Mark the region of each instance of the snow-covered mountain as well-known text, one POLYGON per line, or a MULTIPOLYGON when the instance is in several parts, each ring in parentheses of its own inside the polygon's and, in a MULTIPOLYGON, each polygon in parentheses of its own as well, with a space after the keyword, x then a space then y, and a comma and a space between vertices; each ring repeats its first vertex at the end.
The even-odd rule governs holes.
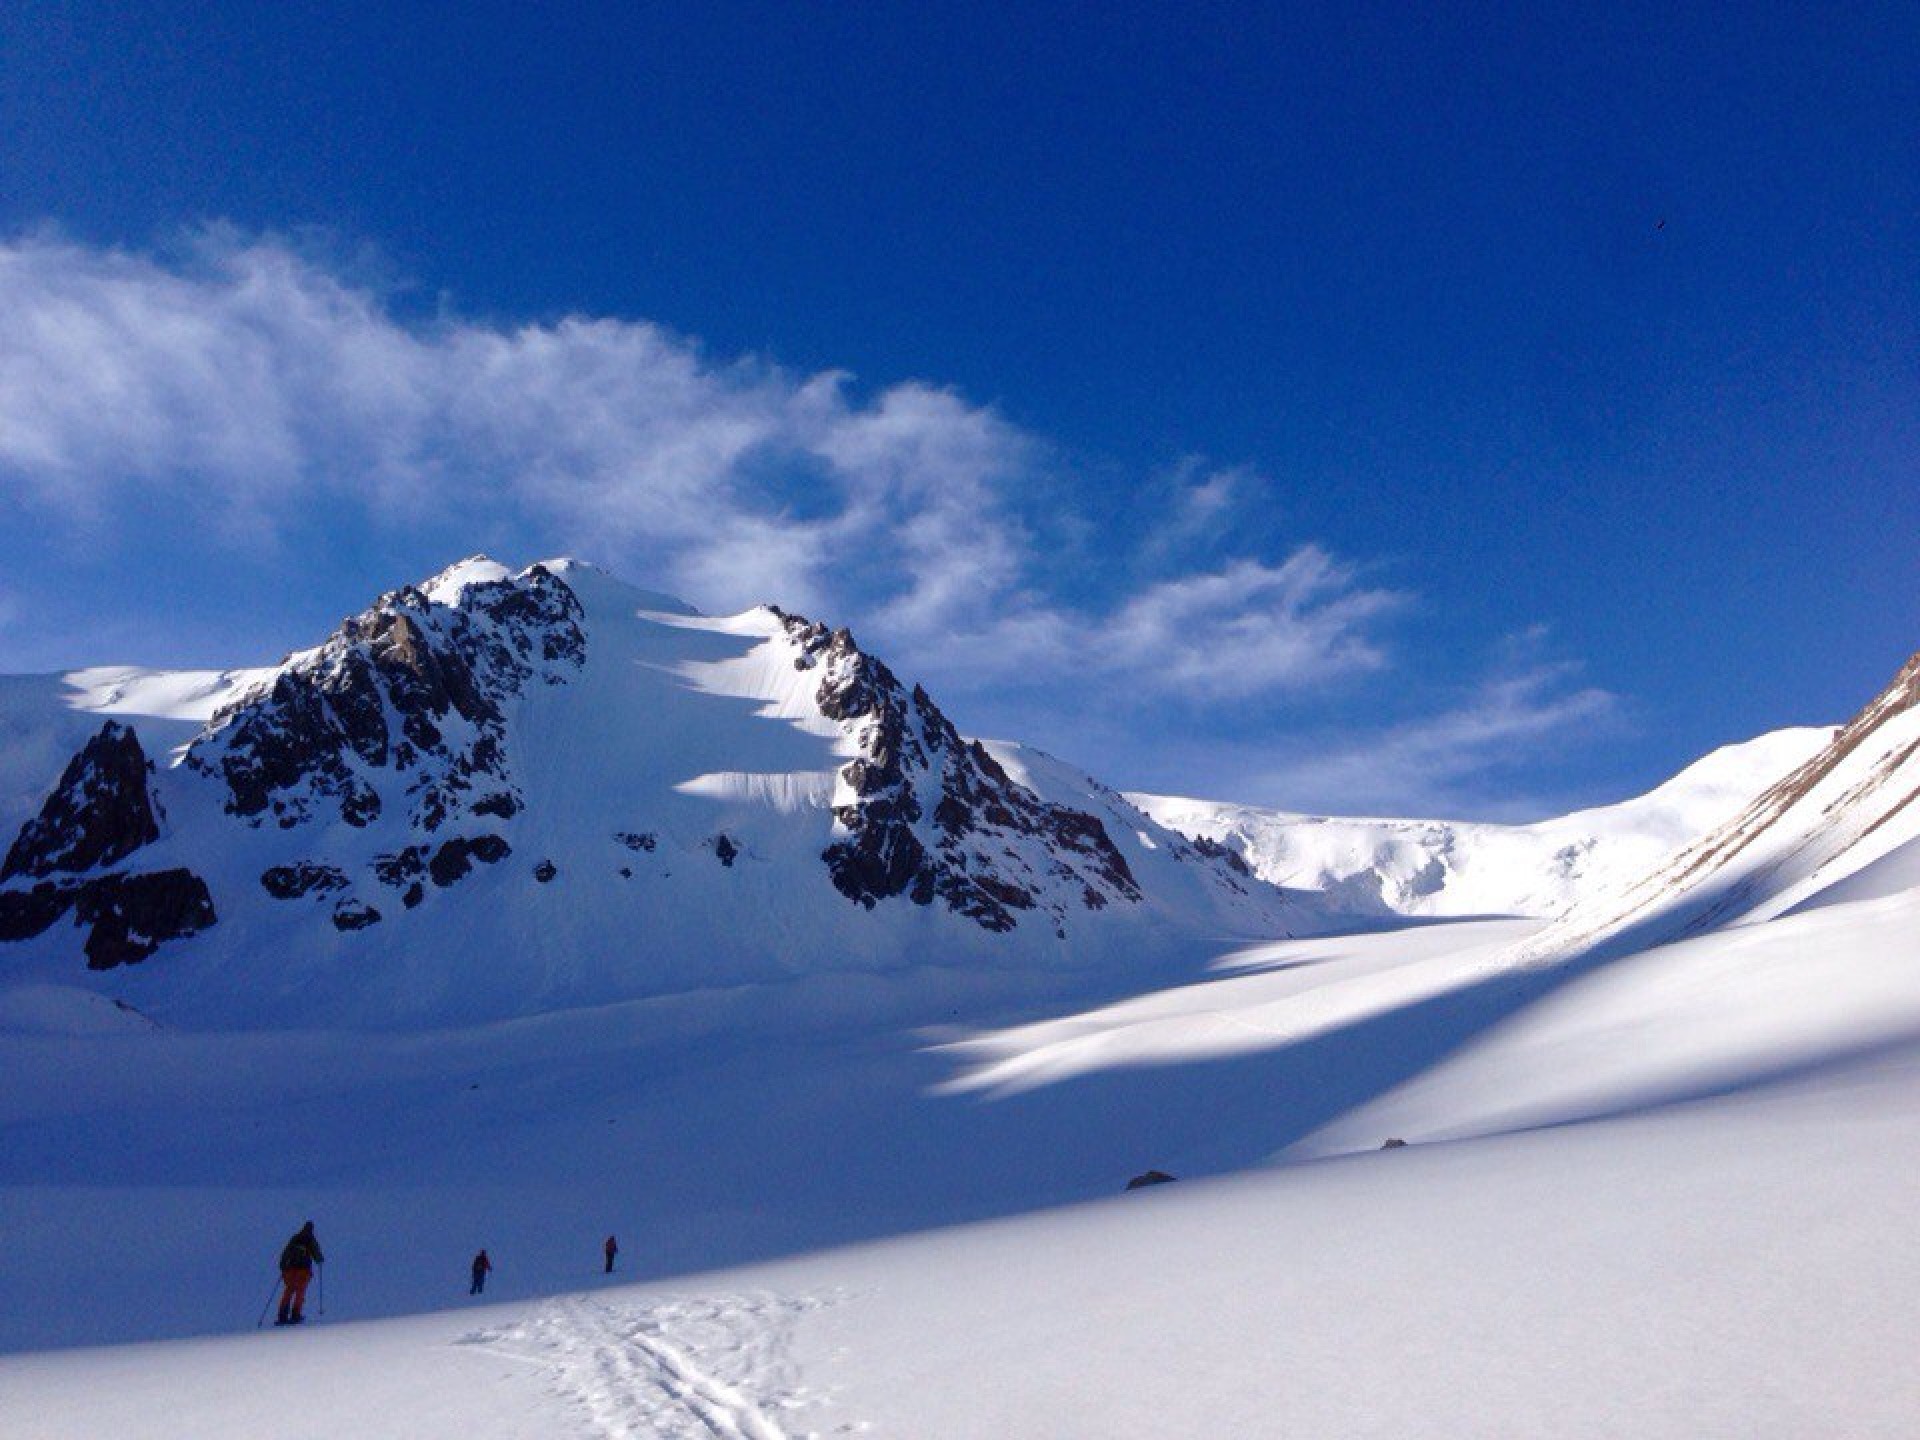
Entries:
POLYGON ((1225 846, 1243 858, 1255 875, 1291 891, 1312 892, 1333 909, 1356 915, 1447 917, 1506 914, 1548 918, 1583 897, 1637 878, 1672 852, 1732 818, 1773 782, 1817 752, 1835 735, 1831 727, 1788 728, 1713 751, 1649 793, 1620 803, 1520 825, 1426 819, 1350 818, 1303 814, 1210 800, 1134 793, 1127 798, 1169 828, 1225 846))
POLYGON ((1843 898, 1865 899, 1906 889, 1920 876, 1920 727, 1920 654, 1916 654, 1866 707, 1805 760, 1773 783, 1734 816, 1625 884, 1596 892, 1573 907, 1528 943, 1528 952, 1541 955, 1598 949, 1620 954, 1718 928, 1755 923, 1843 898))
POLYGON ((479 556, 382 598, 319 644, 266 670, 168 676, 129 671, 88 671, 64 688, 20 680, 9 694, 6 796, 39 793, 0 869, 0 965, 55 975, 136 965, 120 992, 206 1014, 468 1019, 835 969, 887 969, 932 951, 948 963, 1087 964, 1120 950, 1145 961, 1194 934, 1269 937, 1290 918, 1281 895, 1228 853, 1165 829, 1114 792, 1047 756, 965 739, 924 689, 906 686, 847 633, 769 607, 715 619, 571 561, 509 570, 479 556), (56 775, 24 778, 82 709, 107 714, 56 775))
POLYGON ((159 1339, 138 1347, 0 1356, 0 1428, 9 1436, 255 1434, 264 1394, 317 1397, 303 1414, 331 1433, 760 1435, 1905 1434, 1919 1402, 1910 1369, 1920 1251, 1900 1244, 1920 1126, 1916 666, 1842 732, 1790 732, 1714 755, 1641 801, 1527 828, 1307 819, 1288 832, 1376 899, 1437 861, 1420 903, 1494 909, 1593 883, 1674 834, 1682 847, 1553 927, 1511 917, 1304 934, 1322 915, 1054 757, 971 740, 846 636, 770 609, 718 620, 561 562, 514 574, 477 561, 383 599, 319 645, 267 670, 171 674, 114 669, 0 681, 0 922, 40 929, 0 951, 0 1230, 9 1235, 0 1352, 159 1339), (285 1234, 310 1215, 326 1240, 325 1313, 298 1335, 254 1334, 285 1234), (468 1295, 467 1256, 487 1245, 498 1269, 484 1296, 468 1295), (620 1273, 600 1272, 606 1233, 621 1237, 620 1273), (1150 1166, 1181 1180, 1123 1193, 1150 1166))

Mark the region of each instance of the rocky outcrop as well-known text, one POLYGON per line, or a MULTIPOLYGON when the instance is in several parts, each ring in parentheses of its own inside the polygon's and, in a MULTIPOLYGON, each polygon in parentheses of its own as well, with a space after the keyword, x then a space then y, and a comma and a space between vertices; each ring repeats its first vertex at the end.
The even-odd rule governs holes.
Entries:
POLYGON ((538 565, 516 578, 468 585, 458 606, 434 603, 421 588, 403 586, 345 623, 322 646, 289 662, 270 683, 221 710, 188 752, 188 766, 225 784, 227 811, 255 825, 271 822, 285 829, 332 817, 362 828, 398 804, 413 825, 429 834, 461 816, 511 817, 522 806, 506 760, 504 703, 529 684, 563 684, 583 663, 586 643, 579 600, 554 573, 538 565))
POLYGON ((109 719, 72 759, 38 814, 25 823, 0 864, 0 882, 22 877, 40 879, 59 874, 80 874, 116 863, 159 838, 159 815, 148 784, 152 767, 133 730, 109 719))
POLYGON ((303 862, 292 865, 271 867, 260 875, 262 887, 275 899, 291 899, 317 893, 323 894, 347 888, 349 881, 345 874, 333 866, 303 862))
POLYGON ((190 936, 213 925, 217 918, 205 882, 184 867, 153 872, 105 875, 83 880, 44 881, 24 891, 0 892, 0 940, 24 940, 43 933, 70 912, 87 934, 83 947, 89 969, 102 970, 143 960, 166 941, 190 936))
POLYGON ((471 871, 473 860, 492 865, 511 854, 509 843, 499 836, 490 834, 471 838, 455 837, 443 843, 428 861, 428 874, 436 886, 444 888, 457 882, 471 871))
POLYGON ((29 888, 0 891, 0 941, 22 941, 45 932, 72 909, 75 885, 42 882, 29 888))
POLYGON ((1250 880, 1254 878, 1253 872, 1240 851, 1219 841, 1203 835, 1196 835, 1188 838, 1196 853, 1208 858, 1221 861, 1231 870, 1243 878, 1250 880))
POLYGON ((91 929, 84 947, 90 969, 102 970, 140 961, 153 953, 162 942, 190 936, 213 925, 217 919, 206 884, 189 870, 177 868, 150 873, 107 876, 81 885, 75 899, 76 920, 91 929))
POLYGON ((859 752, 840 772, 841 792, 832 809, 843 834, 822 855, 837 890, 866 907, 899 895, 924 906, 937 900, 991 931, 1011 930, 1021 912, 1045 910, 1056 929, 1065 919, 1064 891, 1086 910, 1141 900, 1140 890, 1123 856, 1095 816, 1045 801, 1012 780, 980 743, 966 741, 922 688, 905 689, 883 663, 859 650, 850 633, 777 612, 800 652, 795 665, 821 672, 815 702, 851 737, 859 752))
POLYGON ((17 941, 40 935, 70 914, 86 935, 83 947, 88 967, 99 970, 142 961, 166 941, 191 935, 216 923, 212 901, 204 880, 183 867, 140 873, 91 873, 121 863, 160 838, 160 814, 149 784, 152 766, 132 729, 110 720, 69 762, 57 786, 15 839, 0 870, 0 880, 34 879, 35 885, 0 891, 0 940, 17 941))
POLYGON ((364 929, 380 922, 382 915, 377 908, 353 898, 345 898, 336 903, 331 920, 337 930, 351 932, 364 929))

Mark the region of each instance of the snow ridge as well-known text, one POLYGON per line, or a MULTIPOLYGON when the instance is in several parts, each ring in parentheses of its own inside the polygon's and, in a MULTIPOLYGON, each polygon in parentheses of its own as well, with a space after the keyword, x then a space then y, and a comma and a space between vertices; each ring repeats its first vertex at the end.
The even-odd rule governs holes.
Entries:
POLYGON ((1524 948, 1528 957, 1538 957, 1603 947, 1611 954, 1732 925, 1766 920, 1804 903, 1920 836, 1920 705, 1920 654, 1913 656, 1873 700, 1818 752, 1762 792, 1740 813, 1624 887, 1597 895, 1569 911, 1524 948))

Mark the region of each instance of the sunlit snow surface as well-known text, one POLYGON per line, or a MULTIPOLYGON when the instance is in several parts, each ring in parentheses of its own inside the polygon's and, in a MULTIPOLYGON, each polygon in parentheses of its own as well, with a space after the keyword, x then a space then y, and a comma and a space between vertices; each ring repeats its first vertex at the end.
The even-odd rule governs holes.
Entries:
POLYGON ((1920 1394, 1907 1354, 1920 1310, 1920 1248, 1910 1243, 1912 1155, 1920 1144, 1920 893, 1904 889, 1585 968, 1502 970, 1523 922, 1485 922, 1296 941, 1239 953, 1189 986, 1083 1003, 946 973, 824 979, 418 1036, 175 1034, 36 989, 1 999, 0 1226, 8 1236, 0 1338, 9 1348, 226 1329, 233 1338, 0 1359, 0 1429, 9 1435, 234 1435, 266 1425, 276 1385, 316 1397, 309 1434, 525 1435, 1781 1435, 1908 1433, 1920 1394), (283 1235, 312 1214, 330 1248, 328 1317, 306 1332, 251 1334, 283 1235), (465 1300, 464 1260, 484 1243, 499 1263, 491 1305, 465 1300), (618 1232, 639 1287, 597 1276, 598 1238, 618 1232), (1178 1184, 1119 1196, 1125 1177, 1153 1164, 1186 1177, 1178 1184))
MULTIPOLYGON (((515 902, 382 936, 357 977, 235 931, 187 983, 157 964, 99 989, 40 963, 0 971, 0 1426, 4 1436, 816 1437, 1911 1436, 1919 1416, 1920 1248, 1911 1238, 1920 1118, 1920 884, 1900 723, 1742 847, 1741 910, 1685 909, 1700 932, 1658 947, 1578 944, 1580 920, 1373 918, 1374 931, 1254 937, 1190 924, 1208 897, 1183 890, 1175 836, 1066 763, 1010 744, 991 751, 1017 780, 1098 813, 1186 925, 1099 931, 1157 940, 1151 965, 1118 940, 1092 964, 987 964, 950 929, 914 922, 877 931, 887 964, 818 964, 832 893, 796 898, 792 877, 830 819, 841 749, 778 645, 772 611, 714 620, 625 589, 600 594, 604 665, 524 714, 518 781, 545 812, 611 832, 643 805, 660 816, 659 873, 608 923, 609 875, 561 891, 518 878, 515 902), (489 1004, 439 990, 463 958, 538 953, 554 994, 604 993, 608 966, 648 964, 652 990, 545 1013, 499 1013, 528 999, 525 974, 474 975, 489 1004), (325 1313, 300 1332, 257 1331, 285 1236, 311 1217, 326 1244, 325 1313), (716 952, 663 896, 667 870, 699 877, 681 895, 728 915, 737 951, 716 952), (265 973, 293 1008, 271 1023, 222 997, 265 973), (467 1297, 467 1259, 484 1244, 497 1265, 485 1302, 467 1297), (736 869, 697 848, 718 824, 745 841, 736 869), (600 1238, 621 1237, 621 1273, 600 1274, 600 1238), (1180 1182, 1121 1194, 1149 1167, 1180 1182)), ((1545 911, 1569 844, 1587 881, 1649 847, 1659 876, 1677 829, 1732 825, 1833 733, 1801 731, 1719 753, 1640 803, 1399 854, 1417 872, 1445 854, 1434 906, 1545 911)), ((173 677, 128 670, 0 681, 0 797, 10 806, 106 713, 133 715, 159 754, 264 671, 173 677)), ((1404 822, 1327 821, 1364 849, 1404 822)), ((467 561, 429 584, 450 597, 492 573, 467 561)), ((1609 917, 1632 885, 1592 897, 1609 917)))

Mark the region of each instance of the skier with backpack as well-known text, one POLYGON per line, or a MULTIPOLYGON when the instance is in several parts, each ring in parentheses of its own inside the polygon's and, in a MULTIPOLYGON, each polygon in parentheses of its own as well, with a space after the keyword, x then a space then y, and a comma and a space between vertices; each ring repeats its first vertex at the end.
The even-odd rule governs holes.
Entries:
POLYGON ((482 1248, 474 1257, 471 1263, 471 1279, 470 1296, 483 1294, 486 1277, 493 1267, 486 1250, 482 1248))
POLYGON ((297 1325, 303 1323, 304 1299, 316 1265, 324 1264, 324 1256, 315 1234, 314 1222, 310 1220, 284 1245, 279 1261, 283 1289, 281 1294, 276 1325, 297 1325))

